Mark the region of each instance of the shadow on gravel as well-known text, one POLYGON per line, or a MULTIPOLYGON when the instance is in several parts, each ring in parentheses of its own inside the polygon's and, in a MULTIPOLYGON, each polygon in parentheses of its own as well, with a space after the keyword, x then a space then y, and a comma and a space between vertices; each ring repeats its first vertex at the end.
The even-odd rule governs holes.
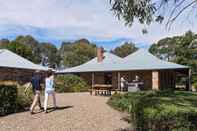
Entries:
POLYGON ((15 114, 19 113, 28 112, 29 110, 29 108, 26 108, 19 110, 15 112, 11 112, 3 115, 0 115, 0 119, 2 117, 4 117, 15 114))
POLYGON ((128 122, 126 123, 131 123, 132 122, 130 116, 124 116, 121 120, 128 122))
MULTIPOLYGON (((48 112, 46 113, 48 113, 59 110, 63 110, 71 108, 73 108, 73 106, 58 106, 57 108, 51 107, 47 108, 48 112)), ((25 109, 17 111, 18 112, 12 112, 8 114, 3 115, 1 116, 0 114, 0 119, 2 117, 6 117, 6 116, 15 114, 25 112, 29 112, 29 108, 25 108, 25 109)), ((42 110, 36 111, 32 114, 38 114, 44 112, 43 107, 42 110)))
POLYGON ((56 108, 52 108, 54 107, 47 108, 48 112, 46 113, 48 113, 59 110, 65 110, 66 109, 73 108, 73 106, 59 106, 56 108))

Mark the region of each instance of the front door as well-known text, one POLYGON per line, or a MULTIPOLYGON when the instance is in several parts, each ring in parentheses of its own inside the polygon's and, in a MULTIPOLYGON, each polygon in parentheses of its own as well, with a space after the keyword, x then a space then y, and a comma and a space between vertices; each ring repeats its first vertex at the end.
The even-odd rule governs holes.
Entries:
POLYGON ((105 84, 112 84, 112 73, 107 72, 109 73, 104 73, 104 80, 105 84))

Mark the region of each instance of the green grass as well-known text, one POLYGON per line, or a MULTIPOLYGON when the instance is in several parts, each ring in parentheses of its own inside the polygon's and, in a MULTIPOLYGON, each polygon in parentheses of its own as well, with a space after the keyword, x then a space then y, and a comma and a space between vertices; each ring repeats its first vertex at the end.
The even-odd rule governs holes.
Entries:
POLYGON ((184 131, 191 130, 194 128, 197 129, 197 95, 196 93, 180 91, 161 91, 157 92, 151 91, 144 91, 146 92, 127 93, 123 95, 119 94, 114 94, 108 102, 108 104, 117 109, 122 111, 126 111, 130 113, 131 115, 132 122, 136 125, 136 128, 145 129, 149 129, 154 131, 154 128, 162 128, 161 131, 163 128, 167 131, 184 129, 184 131))

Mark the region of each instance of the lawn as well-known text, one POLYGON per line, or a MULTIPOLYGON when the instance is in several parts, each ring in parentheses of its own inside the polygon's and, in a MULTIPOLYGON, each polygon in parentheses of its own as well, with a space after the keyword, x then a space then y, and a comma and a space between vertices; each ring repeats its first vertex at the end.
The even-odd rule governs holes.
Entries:
POLYGON ((114 94, 108 102, 108 104, 117 109, 121 111, 126 111, 130 113, 131 115, 131 119, 132 123, 136 128, 137 130, 148 131, 163 131, 177 131, 181 130, 186 131, 197 130, 197 95, 196 93, 180 91, 144 91, 146 92, 141 92, 121 94, 114 94))

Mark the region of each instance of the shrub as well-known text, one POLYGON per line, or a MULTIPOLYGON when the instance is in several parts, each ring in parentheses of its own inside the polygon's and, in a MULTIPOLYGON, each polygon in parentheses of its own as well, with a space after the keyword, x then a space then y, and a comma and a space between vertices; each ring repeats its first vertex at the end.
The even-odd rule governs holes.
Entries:
POLYGON ((142 131, 177 131, 181 130, 188 131, 197 130, 197 94, 188 92, 184 92, 162 91, 157 92, 151 91, 146 92, 128 93, 124 95, 117 94, 112 96, 108 103, 109 104, 117 109, 129 112, 131 115, 131 119, 137 130, 142 131))
POLYGON ((26 107, 29 107, 32 101, 33 95, 32 89, 30 87, 25 94, 25 91, 24 93, 25 87, 26 86, 21 86, 19 85, 15 82, 4 82, 4 85, 0 85, 0 116, 6 115, 7 114, 14 113, 20 111, 24 111, 26 107))
POLYGON ((195 83, 193 83, 192 85, 197 91, 197 82, 195 83))
POLYGON ((18 85, 17 88, 18 92, 17 90, 18 94, 17 93, 17 98, 16 102, 17 100, 18 110, 25 110, 26 107, 29 107, 33 100, 33 92, 31 88, 28 88, 26 92, 25 91, 26 86, 24 85, 25 86, 18 85))
POLYGON ((57 92, 81 92, 88 91, 89 87, 87 83, 82 79, 79 77, 75 75, 58 75, 57 77, 56 75, 55 82, 55 88, 57 92))
POLYGON ((15 112, 17 109, 17 105, 16 101, 17 97, 17 90, 16 86, 12 85, 0 85, 0 116, 11 113, 15 112))

